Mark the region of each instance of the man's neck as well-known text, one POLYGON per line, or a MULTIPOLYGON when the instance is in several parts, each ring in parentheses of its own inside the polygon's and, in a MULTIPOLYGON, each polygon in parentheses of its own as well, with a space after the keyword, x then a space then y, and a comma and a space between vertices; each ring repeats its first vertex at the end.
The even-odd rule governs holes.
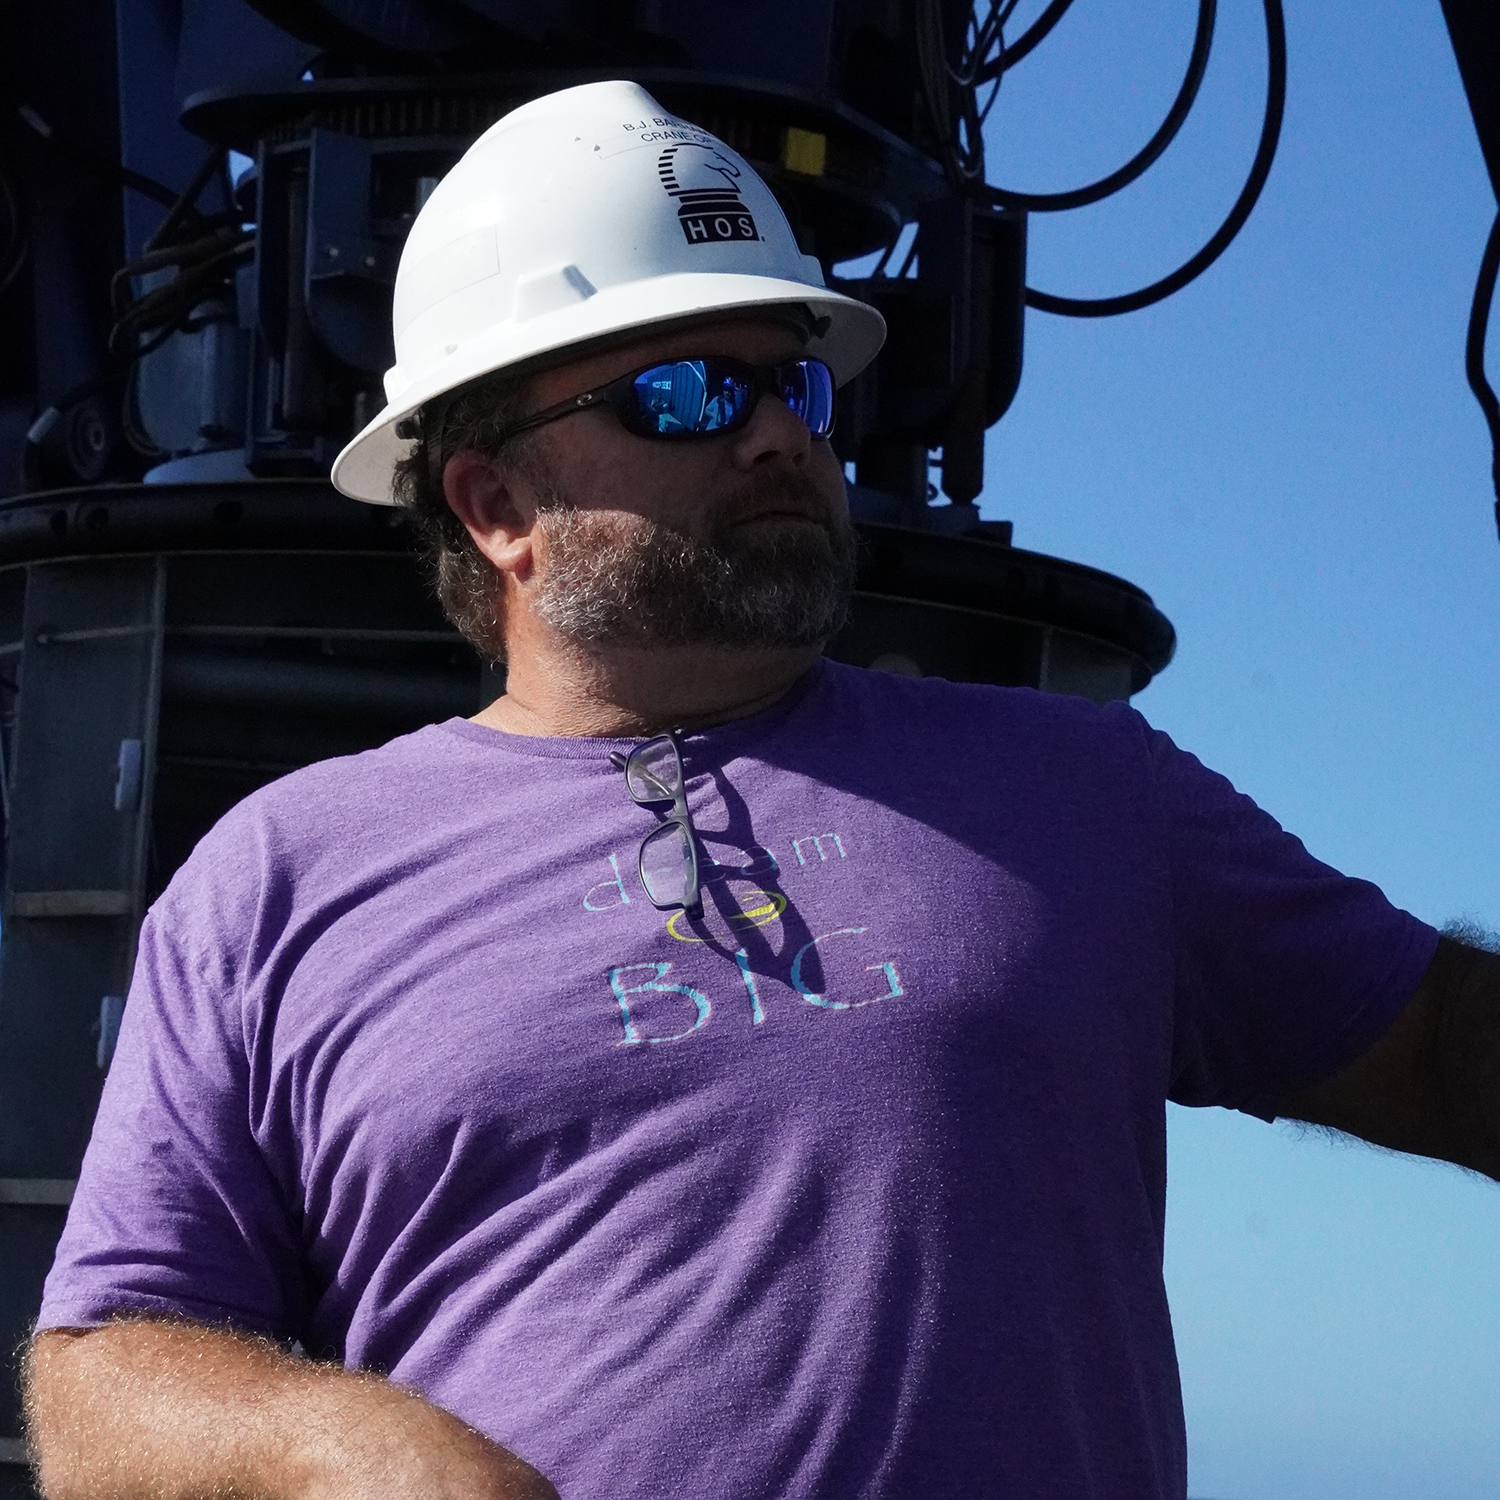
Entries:
POLYGON ((548 645, 551 649, 528 649, 527 643, 512 644, 505 694, 476 716, 472 722, 509 733, 533 736, 596 737, 644 737, 675 728, 699 728, 747 717, 776 703, 808 671, 820 653, 818 647, 748 651, 703 646, 584 649, 548 645))

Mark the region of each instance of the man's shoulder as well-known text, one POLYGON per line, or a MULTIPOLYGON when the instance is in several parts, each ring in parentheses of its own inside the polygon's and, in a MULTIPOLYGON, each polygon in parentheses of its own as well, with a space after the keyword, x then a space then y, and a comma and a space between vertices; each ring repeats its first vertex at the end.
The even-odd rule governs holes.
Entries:
POLYGON ((429 818, 430 807, 442 801, 453 783, 446 763, 464 759, 464 740, 442 724, 432 724, 365 751, 311 763, 262 786, 229 809, 202 838, 168 889, 209 885, 247 888, 341 855, 366 842, 390 839, 398 823, 429 818))
POLYGON ((1126 741, 1137 746, 1150 729, 1137 711, 1121 701, 1101 705, 1082 698, 1018 687, 956 681, 853 666, 828 660, 825 664, 822 718, 829 724, 878 731, 884 740, 899 736, 938 739, 955 747, 971 742, 992 744, 998 736, 1010 741, 1073 743, 1097 751, 1110 742, 1126 741))
POLYGON ((349 809, 367 809, 370 798, 402 785, 415 794, 433 786, 433 775, 449 763, 463 760, 465 742, 445 724, 431 724, 368 749, 307 764, 263 785, 234 807, 228 817, 272 819, 303 827, 309 816, 337 816, 349 809))

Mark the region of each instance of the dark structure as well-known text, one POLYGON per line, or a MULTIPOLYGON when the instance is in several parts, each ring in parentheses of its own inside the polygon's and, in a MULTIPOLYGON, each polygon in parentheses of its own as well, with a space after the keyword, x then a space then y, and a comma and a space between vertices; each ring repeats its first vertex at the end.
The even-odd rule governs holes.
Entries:
MULTIPOLYGON (((805 252, 888 319, 888 349, 846 394, 837 439, 865 543, 855 617, 830 651, 856 663, 1119 699, 1139 690, 1172 658, 1173 630, 1144 593, 1119 578, 1012 547, 1009 524, 979 519, 985 431, 1005 413, 1020 381, 1025 309, 1103 317, 1166 297, 1215 260, 1252 210, 1274 156, 1286 76, 1280 0, 1264 0, 1271 78, 1261 144, 1231 215, 1195 258, 1147 289, 1087 303, 1026 287, 1026 215, 1091 204, 1133 181, 1165 151, 1193 103, 1214 36, 1215 0, 1202 0, 1189 65, 1172 112, 1146 147, 1110 177, 1070 193, 1026 197, 986 183, 980 125, 995 83, 1046 38, 1071 1, 1051 0, 1022 35, 1004 36, 1005 5, 955 0, 800 0, 795 4, 710 7, 683 0, 226 0, 17 0, 0 15, 0 777, 6 843, 0 977, 0 1341, 16 1349, 34 1313, 113 1047, 142 913, 200 836, 230 804, 275 775, 453 714, 472 714, 503 686, 444 621, 416 575, 400 514, 343 500, 324 480, 333 454, 382 404, 392 282, 407 228, 439 178, 483 129, 519 102, 570 83, 627 76, 746 155, 777 192, 805 252)), ((1494 20, 1478 0, 1444 0, 1493 175, 1500 152, 1494 20)), ((30 1494, 12 1378, 0 1382, 0 1494, 30 1494)))

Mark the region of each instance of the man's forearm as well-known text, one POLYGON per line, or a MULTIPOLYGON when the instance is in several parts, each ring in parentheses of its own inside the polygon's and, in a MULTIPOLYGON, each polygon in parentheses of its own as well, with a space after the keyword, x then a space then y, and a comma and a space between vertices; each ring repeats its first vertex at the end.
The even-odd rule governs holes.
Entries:
POLYGON ((295 1358, 270 1343, 188 1323, 131 1319, 88 1331, 53 1331, 38 1336, 28 1360, 26 1402, 31 1442, 47 1500, 202 1500, 209 1495, 259 1500, 556 1500, 555 1490, 531 1468, 435 1406, 385 1380, 295 1358))
POLYGON ((1387 1032, 1341 1075, 1284 1100, 1277 1114, 1343 1131, 1382 1146, 1445 1160, 1500 1180, 1500 955, 1445 935, 1415 995, 1387 1032))
POLYGON ((1434 1039, 1434 1086, 1449 1159, 1500 1180, 1500 955, 1445 938, 1428 978, 1439 990, 1434 1039))

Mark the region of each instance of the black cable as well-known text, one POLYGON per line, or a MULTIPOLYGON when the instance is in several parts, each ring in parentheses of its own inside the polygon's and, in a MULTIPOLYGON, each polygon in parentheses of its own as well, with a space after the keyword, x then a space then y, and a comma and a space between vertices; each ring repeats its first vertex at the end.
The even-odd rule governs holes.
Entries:
POLYGON ((950 66, 949 73, 954 82, 962 88, 973 88, 991 50, 997 46, 1003 47, 1003 28, 1020 0, 989 0, 984 20, 980 21, 977 14, 971 10, 964 41, 960 49, 960 65, 956 69, 950 66))
POLYGON ((127 368, 136 365, 147 356, 164 346, 171 337, 180 330, 175 322, 161 328, 143 344, 128 352, 124 359, 127 368))
POLYGON ((955 63, 950 61, 944 30, 943 0, 917 0, 914 10, 916 53, 921 96, 951 182, 965 193, 984 180, 983 122, 998 92, 999 80, 995 66, 1006 53, 1003 26, 1015 8, 1016 0, 987 0, 982 21, 972 7, 955 63), (977 77, 984 71, 994 86, 984 106, 979 105, 977 77), (994 62, 985 62, 994 51, 994 62))
POLYGON ((1025 193, 987 184, 988 195, 1002 207, 1041 212, 1069 210, 1097 202, 1116 193, 1144 174, 1166 150, 1179 132, 1195 102, 1209 59, 1216 21, 1216 0, 1199 0, 1197 30, 1185 77, 1171 109, 1156 132, 1138 154, 1115 172, 1085 187, 1059 193, 1025 193))
POLYGON ((164 219, 146 242, 144 249, 149 252, 165 244, 186 216, 196 216, 195 201, 223 161, 227 159, 227 149, 221 146, 211 149, 184 190, 174 198, 164 219))
POLYGON ((1488 425, 1492 444, 1492 479, 1496 494, 1496 524, 1500 530, 1500 403, 1485 373, 1485 345, 1491 308, 1500 262, 1500 214, 1497 214, 1486 244, 1476 283, 1467 333, 1466 352, 1466 371, 1469 383, 1488 425))
POLYGON ((196 200, 226 163, 226 148, 216 146, 209 151, 184 189, 174 198, 164 219, 146 242, 142 254, 119 269, 110 280, 110 297, 115 319, 107 344, 111 356, 132 364, 161 346, 215 287, 233 273, 234 263, 252 251, 254 239, 235 224, 218 226, 205 235, 202 231, 209 222, 195 209, 196 200), (177 273, 165 283, 134 297, 132 288, 137 278, 174 266, 177 273), (190 219, 189 234, 197 237, 172 241, 190 219), (157 335, 141 346, 141 335, 157 335))
POLYGON ((121 165, 113 169, 121 184, 158 203, 169 206, 174 202, 176 196, 170 188, 145 175, 121 165))
POLYGON ((1080 299, 1058 296, 1026 287, 1026 304, 1038 310, 1071 317, 1105 317, 1131 312, 1156 303, 1186 286, 1216 261, 1240 231, 1252 211, 1265 184, 1276 153, 1284 111, 1286 87, 1286 40, 1282 0, 1264 0, 1268 58, 1268 77, 1266 109, 1258 148, 1244 187, 1226 219, 1199 252, 1168 276, 1135 292, 1107 298, 1080 299))
POLYGON ((173 279, 135 301, 120 314, 110 333, 108 344, 111 355, 132 359, 142 358, 147 351, 126 347, 126 336, 133 340, 143 333, 163 328, 172 329, 188 317, 209 291, 225 281, 233 264, 253 252, 253 238, 248 236, 196 264, 183 267, 173 279))
POLYGON ((975 78, 977 85, 990 82, 1021 61, 1048 35, 1071 6, 1073 0, 1053 0, 1015 44, 1006 44, 1002 54, 994 63, 980 69, 975 78))
POLYGON ((1000 79, 996 76, 988 99, 981 107, 976 77, 992 51, 1003 58, 1005 47, 1003 28, 1019 0, 990 0, 983 22, 971 9, 970 23, 960 52, 958 68, 948 67, 949 76, 957 87, 957 117, 952 145, 961 180, 972 183, 984 181, 983 125, 999 93, 1000 79))
POLYGON ((219 252, 246 242, 252 237, 236 227, 232 229, 226 226, 215 233, 201 238, 146 252, 135 260, 127 263, 113 274, 110 284, 111 307, 118 318, 131 303, 130 283, 133 279, 170 266, 177 266, 186 271, 219 252))
MULTIPOLYGON (((977 104, 979 84, 973 85, 972 96, 975 102, 978 126, 981 132, 999 96, 1003 74, 993 79, 989 96, 981 107, 977 104)), ((1002 29, 997 35, 996 44, 999 59, 1005 57, 1005 43, 1002 29)))
POLYGON ((974 159, 975 142, 970 141, 966 151, 960 142, 953 113, 953 95, 940 0, 917 0, 914 10, 915 51, 922 96, 935 138, 939 142, 946 170, 955 186, 982 175, 982 158, 974 159))

